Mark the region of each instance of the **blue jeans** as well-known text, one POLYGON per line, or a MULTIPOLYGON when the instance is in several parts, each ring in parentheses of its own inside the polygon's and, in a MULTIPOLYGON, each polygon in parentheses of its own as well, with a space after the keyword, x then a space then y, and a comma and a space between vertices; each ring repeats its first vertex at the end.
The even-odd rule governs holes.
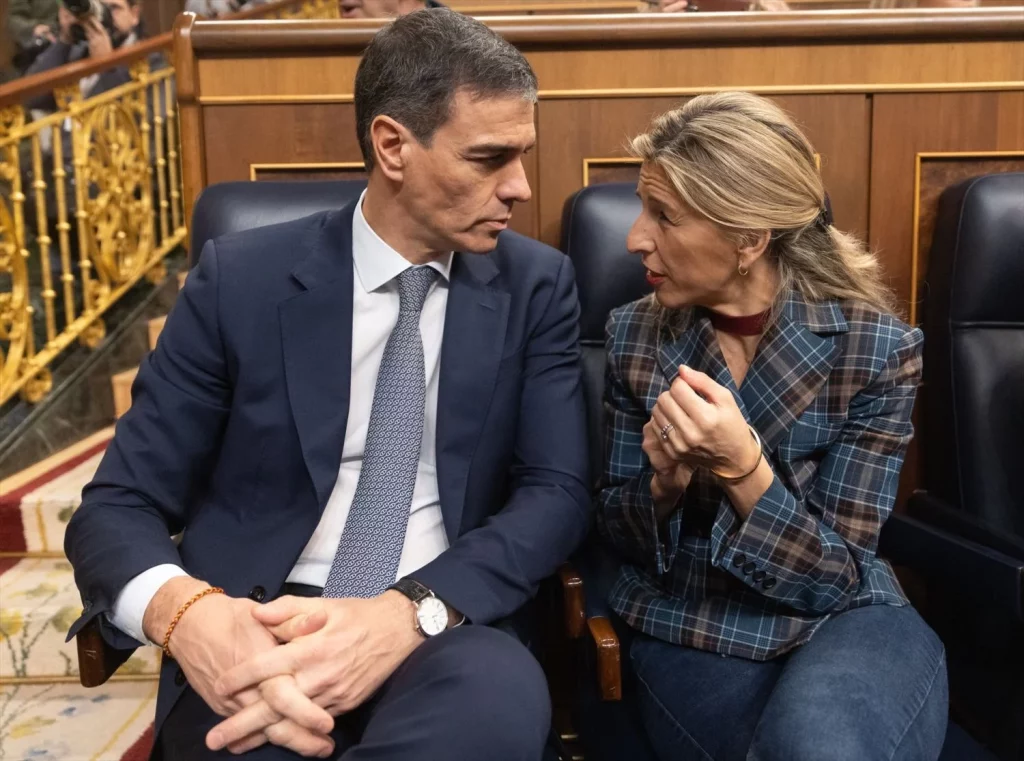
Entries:
POLYGON ((842 612, 826 621, 807 644, 784 656, 768 662, 757 662, 695 650, 635 633, 630 649, 642 722, 660 761, 936 761, 942 748, 947 723, 948 691, 944 651, 941 641, 912 608, 877 605, 842 612))

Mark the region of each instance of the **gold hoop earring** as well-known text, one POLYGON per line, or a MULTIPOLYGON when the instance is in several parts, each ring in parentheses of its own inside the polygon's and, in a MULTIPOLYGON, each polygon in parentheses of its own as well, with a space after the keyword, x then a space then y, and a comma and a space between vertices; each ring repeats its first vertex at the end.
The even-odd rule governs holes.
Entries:
POLYGON ((749 271, 749 267, 745 267, 741 264, 737 267, 737 271, 740 276, 744 276, 748 275, 749 271))

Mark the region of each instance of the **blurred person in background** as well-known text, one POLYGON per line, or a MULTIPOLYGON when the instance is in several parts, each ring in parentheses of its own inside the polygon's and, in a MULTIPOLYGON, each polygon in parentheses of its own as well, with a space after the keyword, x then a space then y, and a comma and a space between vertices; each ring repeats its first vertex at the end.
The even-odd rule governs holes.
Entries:
POLYGON ((342 18, 350 19, 365 18, 399 17, 426 8, 433 8, 444 7, 442 3, 432 0, 339 0, 339 13, 342 18))
POLYGON ((25 69, 42 50, 56 39, 55 32, 57 26, 58 0, 11 0, 7 16, 7 24, 8 34, 15 46, 14 67, 20 71, 25 69))
MULTIPOLYGON (((32 74, 55 69, 61 66, 88 58, 98 58, 109 54, 118 49, 134 44, 144 37, 140 23, 141 9, 140 0, 105 0, 101 3, 94 3, 92 12, 75 15, 64 2, 60 4, 57 11, 58 27, 57 39, 37 56, 25 74, 32 74)), ((80 86, 83 96, 92 97, 131 81, 127 66, 119 66, 81 79, 80 86)), ((26 102, 27 107, 32 110, 53 111, 57 109, 52 93, 45 93, 26 102)), ((150 63, 156 64, 162 59, 158 57, 150 63)))

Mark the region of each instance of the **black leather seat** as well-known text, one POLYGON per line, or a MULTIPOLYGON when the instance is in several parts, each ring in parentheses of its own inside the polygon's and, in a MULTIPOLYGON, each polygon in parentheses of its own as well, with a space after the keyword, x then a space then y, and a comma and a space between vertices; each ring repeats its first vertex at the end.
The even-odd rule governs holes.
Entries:
MULTIPOLYGON (((604 324, 611 309, 643 296, 650 291, 639 256, 629 255, 625 245, 626 234, 641 209, 633 183, 615 183, 587 187, 568 199, 564 207, 562 249, 574 263, 581 306, 581 335, 589 427, 595 475, 601 472, 603 453, 604 324)), ((997 579, 1006 600, 1011 597, 1014 566, 1013 559, 943 528, 912 517, 894 516, 887 524, 882 539, 886 554, 897 563, 929 572, 936 567, 961 568, 969 588, 997 579)), ((628 704, 628 694, 621 700, 600 699, 597 683, 597 662, 593 642, 587 642, 582 653, 583 671, 577 697, 575 719, 588 761, 617 760, 645 761, 654 757, 628 704)), ((610 616, 605 597, 615 565, 594 535, 572 562, 583 582, 586 617, 592 619, 610 616)), ((982 761, 993 758, 956 724, 950 724, 941 761, 982 761)), ((1016 355, 1018 378, 1023 381, 1024 349, 1019 348, 1016 355)), ((615 653, 622 664, 628 662, 628 653, 615 653)), ((1017 453, 1024 449, 1019 441, 1012 443, 1017 453)), ((1024 257, 1018 255, 1017 266, 1024 269, 1024 257)), ((628 690, 628 679, 623 680, 622 691, 628 690)), ((949 416, 939 410, 929 414, 949 416)), ((1018 299, 1019 307, 1024 309, 1024 299, 1018 299)), ((1024 281, 1016 289, 1024 290, 1024 281)))
POLYGON ((222 235, 294 220, 320 212, 339 208, 356 199, 366 187, 366 180, 343 180, 339 181, 293 181, 229 182, 212 185, 201 192, 194 205, 190 238, 190 266, 195 266, 205 243, 222 235))
MULTIPOLYGON (((1020 477, 1024 453, 1024 253, 1024 172, 976 177, 945 190, 940 199, 924 297, 925 362, 921 435, 924 443, 924 489, 911 498, 908 513, 928 530, 917 532, 917 540, 899 542, 915 566, 927 572, 933 589, 940 588, 942 595, 930 595, 927 616, 946 642, 952 688, 963 698, 966 718, 978 725, 1002 759, 1024 759, 1024 478, 1020 477)), ((893 541, 890 550, 900 554, 893 541)))

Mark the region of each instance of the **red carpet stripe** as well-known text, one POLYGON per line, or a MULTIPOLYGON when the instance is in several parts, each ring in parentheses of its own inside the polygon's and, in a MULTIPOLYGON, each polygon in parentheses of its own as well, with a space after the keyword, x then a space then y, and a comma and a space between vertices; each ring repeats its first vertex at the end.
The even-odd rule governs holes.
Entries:
POLYGON ((121 758, 121 761, 148 761, 154 741, 153 726, 151 723, 143 734, 125 753, 121 758))
POLYGON ((93 446, 79 454, 52 468, 17 489, 5 494, 0 494, 0 550, 7 552, 25 552, 27 549, 24 526, 22 520, 21 502, 26 495, 68 472, 103 451, 109 443, 108 439, 93 446))
POLYGON ((105 450, 109 443, 108 440, 99 443, 53 468, 8 494, 0 495, 0 507, 19 506, 24 496, 41 487, 50 481, 63 475, 97 454, 105 450))

